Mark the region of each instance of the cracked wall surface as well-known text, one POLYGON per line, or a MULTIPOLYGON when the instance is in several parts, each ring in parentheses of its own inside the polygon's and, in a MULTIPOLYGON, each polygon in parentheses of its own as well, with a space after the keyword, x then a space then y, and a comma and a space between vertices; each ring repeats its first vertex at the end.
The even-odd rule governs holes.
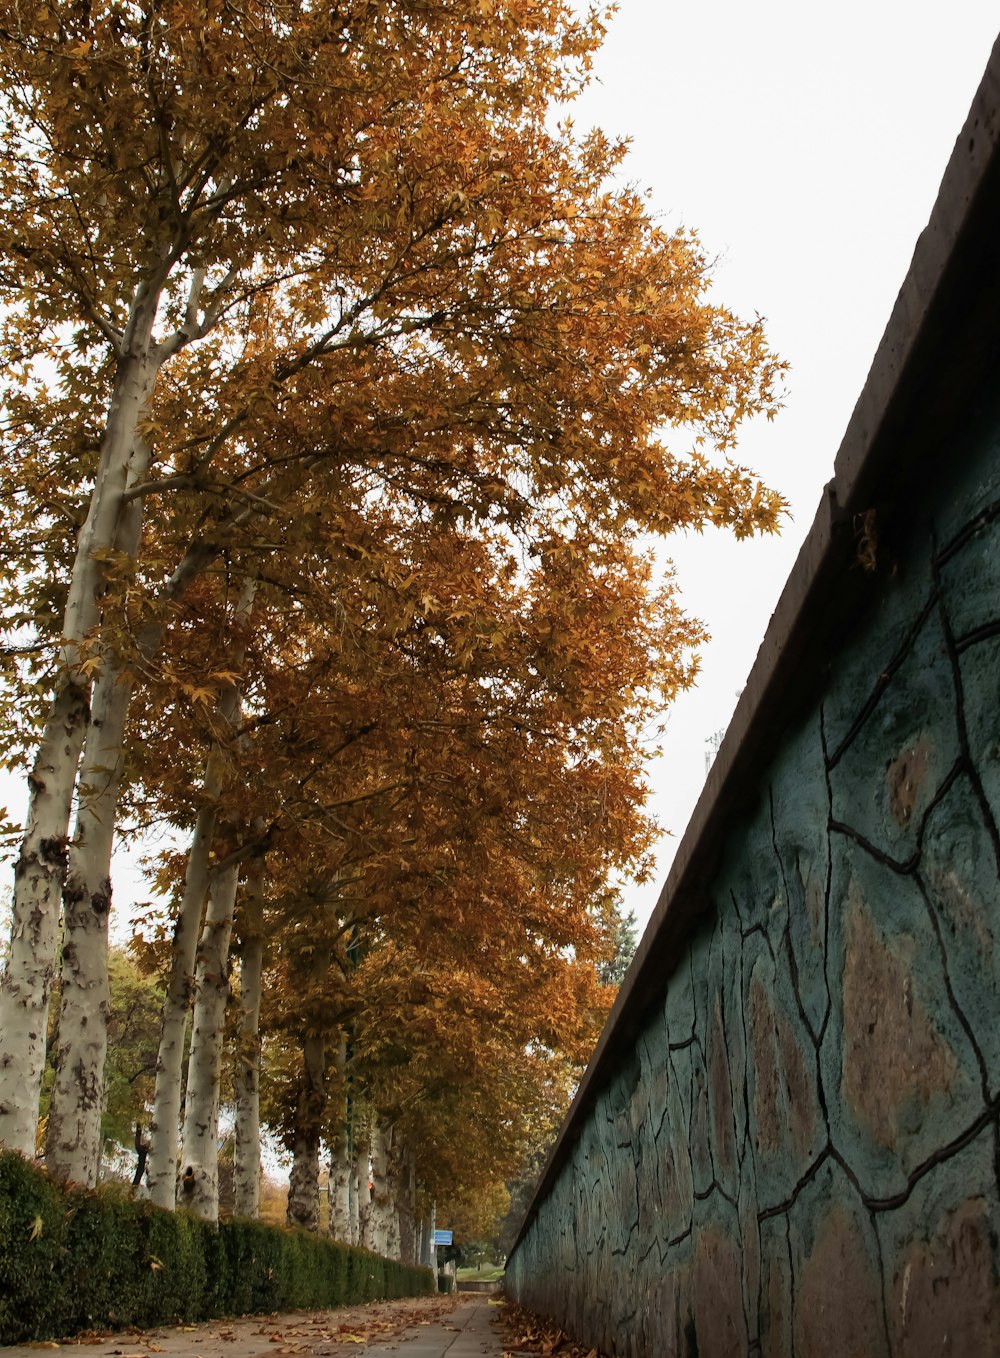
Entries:
POLYGON ((524 1303, 555 1316, 575 1335, 615 1355, 785 1358, 1000 1353, 1000 890, 1000 413, 994 412, 951 449, 869 605, 830 664, 811 709, 779 742, 763 782, 747 791, 754 810, 727 828, 701 921, 626 1060, 596 1098, 567 1162, 508 1264, 508 1288, 524 1303))

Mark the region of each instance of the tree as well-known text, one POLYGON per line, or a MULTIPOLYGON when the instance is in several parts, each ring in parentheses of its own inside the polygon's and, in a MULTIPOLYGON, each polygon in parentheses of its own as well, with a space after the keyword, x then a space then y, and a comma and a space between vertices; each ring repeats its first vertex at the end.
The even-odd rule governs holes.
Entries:
POLYGON ((602 984, 619 988, 624 980, 636 950, 638 940, 637 923, 634 909, 623 913, 619 899, 612 899, 609 903, 607 922, 609 955, 599 966, 598 974, 602 984))
MULTIPOLYGON (((516 535, 551 562, 604 549, 641 531, 717 522, 743 533, 774 527, 781 501, 725 457, 744 416, 773 408, 776 365, 757 324, 745 325, 704 298, 706 267, 694 239, 658 232, 635 194, 607 189, 623 148, 545 127, 550 101, 570 92, 601 33, 598 20, 571 21, 559 0, 480 7, 426 0, 417 16, 387 0, 323 10, 297 3, 192 9, 179 0, 143 7, 106 0, 91 6, 0 5, 0 60, 9 112, 0 175, 6 212, 0 235, 15 262, 0 274, 14 393, 17 496, 4 559, 33 563, 25 577, 8 564, 8 586, 21 616, 40 622, 38 665, 53 700, 47 717, 26 696, 11 709, 38 724, 28 825, 16 875, 12 951, 0 993, 0 1141, 30 1151, 61 887, 69 889, 67 916, 100 956, 109 901, 108 864, 129 705, 192 583, 228 554, 260 558, 278 541, 299 542, 333 505, 401 494, 435 527, 458 523, 516 535), (84 738, 86 779, 105 769, 101 801, 83 796, 67 879, 68 820, 84 738), (662 431, 687 425, 704 445, 671 450, 662 431), (217 98, 221 70, 247 73, 227 101, 217 98), (44 360, 58 364, 61 390, 48 396, 44 360), (142 507, 153 499, 162 528, 151 536, 142 507)), ((67 989, 99 994, 101 978, 67 971, 67 989)))
MULTIPOLYGON (((129 953, 114 948, 109 959, 108 1057, 104 1066, 102 1087, 99 1093, 100 1139, 102 1151, 110 1141, 118 1148, 130 1149, 134 1145, 138 1128, 140 1137, 148 1124, 148 1110, 153 1094, 159 1038, 162 992, 155 978, 146 976, 129 953)), ((41 1107, 42 1118, 49 1117, 59 1035, 54 1024, 49 1043, 46 1078, 41 1107)))

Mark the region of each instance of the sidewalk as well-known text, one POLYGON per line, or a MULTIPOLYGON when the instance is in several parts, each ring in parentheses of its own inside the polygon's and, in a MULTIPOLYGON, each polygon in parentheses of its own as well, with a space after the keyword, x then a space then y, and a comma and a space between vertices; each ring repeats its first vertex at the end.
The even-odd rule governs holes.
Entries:
POLYGON ((501 1358, 503 1350, 499 1324, 492 1323, 501 1309, 488 1294, 457 1294, 452 1297, 430 1297, 322 1311, 208 1321, 198 1325, 176 1326, 15 1346, 0 1346, 0 1358, 39 1358, 39 1350, 63 1350, 66 1358, 223 1358, 390 1358, 445 1358, 501 1358))
POLYGON ((460 1294, 461 1300, 457 1308, 443 1321, 424 1328, 406 1330, 403 1335, 390 1341, 360 1348, 358 1352, 369 1358, 386 1358, 398 1354, 406 1358, 463 1358, 499 1358, 503 1352, 498 1324, 493 1323, 500 1309, 495 1305, 491 1307, 488 1294, 460 1294))

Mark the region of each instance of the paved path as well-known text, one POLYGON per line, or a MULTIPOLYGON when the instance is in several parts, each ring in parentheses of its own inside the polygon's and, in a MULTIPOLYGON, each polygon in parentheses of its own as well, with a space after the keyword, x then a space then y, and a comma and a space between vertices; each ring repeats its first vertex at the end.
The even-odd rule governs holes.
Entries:
POLYGON ((491 1306, 488 1294, 463 1294, 463 1300, 456 1310, 443 1321, 407 1331, 397 1338, 358 1349, 367 1358, 387 1358, 397 1354, 404 1358, 461 1358, 499 1358, 503 1351, 498 1325, 493 1322, 499 1307, 491 1306))
POLYGON ((503 1351, 496 1300, 485 1294, 462 1294, 456 1297, 435 1297, 375 1303, 320 1312, 221 1319, 198 1324, 81 1337, 64 1341, 0 1347, 0 1358, 39 1358, 39 1349, 63 1350, 64 1358, 322 1358, 446 1358, 501 1358, 503 1351))

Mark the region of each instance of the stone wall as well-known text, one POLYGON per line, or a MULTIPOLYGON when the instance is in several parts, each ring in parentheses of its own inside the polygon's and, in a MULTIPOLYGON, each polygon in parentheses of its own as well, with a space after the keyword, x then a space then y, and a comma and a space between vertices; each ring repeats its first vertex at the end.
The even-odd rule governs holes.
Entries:
MULTIPOLYGON (((908 444, 899 431, 919 428, 928 383, 867 462, 867 485, 881 485, 879 509, 848 515, 849 552, 824 549, 800 595, 804 615, 843 595, 851 600, 847 618, 806 628, 802 664, 771 687, 769 739, 752 766, 729 760, 727 816, 695 829, 695 849, 714 866, 699 879, 681 875, 653 925, 669 942, 647 948, 552 1159, 508 1267, 508 1291, 611 1354, 709 1358, 750 1353, 786 1358, 1000 1353, 1000 638, 1000 370, 980 352, 974 399, 934 396, 937 434, 908 444)), ((913 325, 913 343, 942 345, 922 317, 913 325)), ((898 361, 884 409, 900 408, 898 361)), ((938 275, 954 254, 955 236, 938 248, 938 275)))

